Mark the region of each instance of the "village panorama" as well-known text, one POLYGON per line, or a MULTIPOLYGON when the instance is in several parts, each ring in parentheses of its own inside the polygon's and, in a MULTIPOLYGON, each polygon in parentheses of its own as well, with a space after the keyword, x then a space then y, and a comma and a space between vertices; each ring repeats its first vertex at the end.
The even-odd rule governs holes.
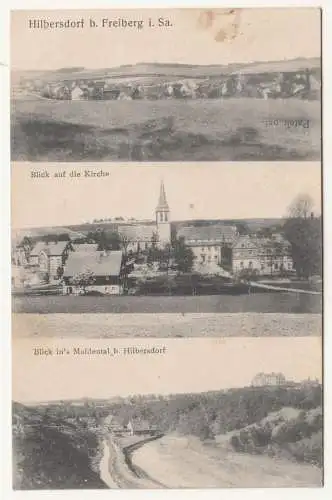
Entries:
MULTIPOLYGON (((153 220, 136 220, 132 218, 116 217, 68 227, 37 228, 29 231, 20 231, 13 241, 12 254, 12 289, 19 301, 25 296, 34 297, 38 300, 47 295, 80 296, 103 297, 114 296, 172 296, 255 295, 264 293, 289 295, 289 301, 300 294, 309 294, 308 300, 321 301, 321 216, 313 214, 310 195, 301 195, 293 200, 288 217, 278 219, 234 220, 208 220, 172 221, 171 210, 167 200, 165 185, 161 182, 153 220)), ((309 312, 320 312, 320 306, 315 307, 309 312)))

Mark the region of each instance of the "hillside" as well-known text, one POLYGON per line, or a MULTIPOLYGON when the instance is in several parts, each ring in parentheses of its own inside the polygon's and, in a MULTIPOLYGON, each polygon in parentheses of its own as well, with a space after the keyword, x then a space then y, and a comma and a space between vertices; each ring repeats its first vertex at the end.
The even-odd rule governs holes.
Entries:
POLYGON ((102 452, 102 442, 109 432, 104 426, 105 417, 111 415, 121 422, 126 422, 130 419, 136 422, 146 422, 149 427, 166 436, 182 436, 190 440, 194 438, 212 450, 213 454, 221 459, 228 454, 236 459, 237 453, 275 457, 295 462, 308 464, 317 468, 322 466, 322 386, 302 383, 276 387, 250 387, 194 394, 187 394, 132 396, 107 400, 95 400, 91 399, 50 402, 27 407, 13 402, 14 489, 105 488, 105 484, 99 479, 98 473, 102 452))
POLYGON ((55 70, 41 71, 26 71, 20 70, 12 71, 12 82, 14 83, 20 80, 20 78, 28 78, 55 81, 66 79, 86 79, 139 78, 148 76, 173 78, 201 78, 216 77, 229 74, 235 72, 250 73, 254 74, 261 73, 270 73, 283 71, 288 72, 300 71, 306 69, 320 71, 321 62, 319 58, 298 58, 291 60, 274 61, 243 63, 237 63, 226 65, 199 65, 167 63, 139 63, 132 65, 123 65, 118 67, 94 69, 82 68, 62 68, 55 70))
POLYGON ((92 468, 93 457, 98 450, 98 438, 87 430, 82 431, 77 427, 66 422, 55 419, 39 412, 37 408, 29 408, 14 402, 13 407, 13 486, 15 490, 56 489, 74 489, 81 488, 94 489, 106 488, 105 484, 100 480, 99 476, 92 468))
MULTIPOLYGON (((65 226, 39 227, 12 231, 12 241, 16 243, 20 242, 24 236, 37 239, 47 234, 52 234, 56 235, 68 233, 71 239, 82 238, 90 231, 103 230, 111 232, 116 231, 118 226, 121 222, 104 221, 94 223, 90 222, 81 224, 77 224, 65 226)), ((270 219, 266 218, 258 218, 256 219, 236 219, 232 220, 222 219, 203 219, 174 221, 171 223, 174 231, 178 231, 181 227, 188 226, 200 226, 204 225, 215 224, 246 225, 251 231, 257 231, 258 229, 270 227, 282 224, 285 220, 282 218, 276 218, 270 219)))

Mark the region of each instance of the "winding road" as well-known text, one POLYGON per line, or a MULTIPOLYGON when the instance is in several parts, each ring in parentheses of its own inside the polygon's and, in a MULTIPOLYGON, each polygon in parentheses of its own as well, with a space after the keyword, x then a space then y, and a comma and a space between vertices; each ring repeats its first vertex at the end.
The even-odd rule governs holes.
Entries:
POLYGON ((163 484, 150 478, 147 473, 140 468, 133 465, 131 458, 132 453, 141 447, 145 444, 162 437, 162 435, 150 436, 124 448, 120 447, 111 436, 106 437, 103 442, 103 455, 100 464, 100 476, 110 489, 119 488, 135 489, 142 488, 147 488, 151 489, 162 488, 166 488, 163 484))

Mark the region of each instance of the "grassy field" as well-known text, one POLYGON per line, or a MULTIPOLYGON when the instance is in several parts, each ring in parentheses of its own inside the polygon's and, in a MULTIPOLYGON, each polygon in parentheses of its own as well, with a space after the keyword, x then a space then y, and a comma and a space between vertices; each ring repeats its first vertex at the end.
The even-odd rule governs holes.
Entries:
POLYGON ((114 161, 121 160, 144 161, 191 161, 296 160, 305 159, 309 160, 320 159, 320 102, 295 99, 279 100, 265 100, 249 98, 228 99, 223 101, 217 100, 106 101, 50 101, 37 99, 12 100, 11 135, 12 161, 114 161), (266 126, 264 119, 307 119, 311 122, 309 128, 298 127, 266 126))
POLYGON ((167 314, 54 314, 50 315, 34 314, 14 314, 12 318, 13 334, 15 338, 29 337, 78 338, 157 338, 216 337, 272 337, 276 336, 293 337, 322 336, 322 319, 320 314, 263 314, 249 313, 227 314, 167 314))
POLYGON ((13 489, 18 490, 61 489, 102 489, 107 487, 92 468, 92 459, 98 449, 98 438, 87 429, 82 429, 78 426, 70 425, 66 422, 55 419, 43 417, 37 409, 28 409, 22 405, 13 403, 13 489))
POLYGON ((245 294, 233 296, 229 295, 173 296, 67 296, 60 295, 48 296, 21 296, 13 297, 13 311, 17 313, 37 313, 41 314, 60 313, 92 313, 129 313, 133 314, 146 313, 177 313, 181 314, 196 313, 290 313, 321 313, 322 299, 321 295, 311 295, 278 292, 274 293, 265 293, 245 294))

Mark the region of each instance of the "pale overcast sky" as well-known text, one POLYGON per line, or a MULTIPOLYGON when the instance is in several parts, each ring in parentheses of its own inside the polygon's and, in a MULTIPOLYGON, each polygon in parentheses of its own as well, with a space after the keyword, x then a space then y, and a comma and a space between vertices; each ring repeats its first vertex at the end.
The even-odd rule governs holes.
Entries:
POLYGON ((321 379, 321 339, 317 337, 289 338, 264 338, 206 339, 179 339, 173 340, 155 339, 155 341, 122 339, 118 340, 83 340, 79 341, 56 339, 47 339, 37 342, 30 339, 14 341, 13 352, 13 368, 12 395, 14 400, 24 402, 84 398, 104 398, 134 394, 163 394, 207 391, 247 386, 258 372, 282 372, 288 380, 300 381, 309 377, 321 379), (103 348, 108 347, 153 347, 161 347, 166 345, 167 351, 165 355, 141 355, 124 357, 84 356, 75 356, 71 355, 42 357, 34 356, 32 351, 34 347, 68 348, 79 347, 103 348))
POLYGON ((41 70, 75 66, 81 66, 89 68, 104 68, 141 62, 212 64, 227 64, 235 62, 267 61, 320 56, 320 12, 318 8, 267 8, 263 9, 238 9, 227 16, 222 9, 214 9, 214 18, 204 17, 204 23, 198 21, 203 11, 199 9, 156 10, 152 11, 147 9, 120 11, 17 11, 12 14, 11 65, 12 69, 24 69, 41 70), (84 29, 57 29, 49 30, 29 28, 29 20, 42 19, 53 21, 70 19, 79 21, 83 16, 85 23, 84 29), (124 18, 128 20, 144 20, 146 28, 140 30, 133 28, 89 28, 90 17, 100 24, 103 18, 112 19, 124 18), (158 17, 169 18, 172 24, 171 28, 153 28, 146 27, 150 16, 155 23, 158 17), (216 35, 221 31, 231 33, 234 22, 238 27, 237 37, 230 41, 216 41, 216 35), (206 19, 213 19, 209 27, 206 19))
POLYGON ((155 219, 154 212, 158 199, 161 179, 163 179, 171 212, 171 220, 206 218, 216 219, 271 218, 285 216, 289 205, 297 195, 304 193, 311 196, 315 204, 314 211, 319 214, 321 210, 321 167, 319 162, 273 162, 245 163, 241 162, 217 163, 195 163, 139 165, 126 163, 120 166, 77 164, 66 165, 47 163, 32 164, 26 162, 12 164, 12 227, 16 229, 44 226, 66 225, 119 216, 141 219, 155 219), (111 174, 107 177, 70 178, 69 173, 74 169, 82 173, 86 170, 97 172, 102 170, 111 174), (31 178, 31 172, 36 170, 49 172, 51 176, 56 172, 66 171, 66 178, 31 178))

